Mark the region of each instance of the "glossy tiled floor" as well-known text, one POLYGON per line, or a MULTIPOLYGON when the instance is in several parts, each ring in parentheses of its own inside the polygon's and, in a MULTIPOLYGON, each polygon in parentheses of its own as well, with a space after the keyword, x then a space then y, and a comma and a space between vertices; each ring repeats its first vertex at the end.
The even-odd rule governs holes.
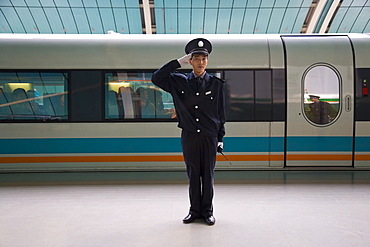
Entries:
POLYGON ((216 222, 214 226, 207 226, 202 219, 190 224, 183 224, 182 219, 187 213, 188 207, 187 186, 184 173, 114 173, 28 174, 0 174, 0 247, 33 246, 41 247, 46 246, 60 247, 71 246, 91 247, 96 246, 195 246, 199 247, 238 246, 370 246, 370 172, 247 172, 216 172, 214 207, 216 222))

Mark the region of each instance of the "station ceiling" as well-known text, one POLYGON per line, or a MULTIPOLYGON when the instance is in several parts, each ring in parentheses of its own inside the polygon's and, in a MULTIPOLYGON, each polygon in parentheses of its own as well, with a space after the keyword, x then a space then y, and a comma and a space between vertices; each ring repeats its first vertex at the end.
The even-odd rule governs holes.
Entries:
POLYGON ((0 0, 0 33, 61 34, 105 34, 110 31, 123 34, 261 34, 272 33, 285 34, 308 33, 370 33, 370 0, 0 0))

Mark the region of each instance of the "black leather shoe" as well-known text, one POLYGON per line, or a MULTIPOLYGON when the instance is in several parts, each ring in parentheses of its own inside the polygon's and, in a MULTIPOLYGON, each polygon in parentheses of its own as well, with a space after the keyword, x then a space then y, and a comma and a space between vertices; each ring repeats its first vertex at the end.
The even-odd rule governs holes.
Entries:
POLYGON ((215 220, 214 216, 210 215, 212 216, 205 217, 206 223, 209 225, 214 225, 215 224, 215 220))
POLYGON ((200 217, 198 217, 193 214, 189 213, 183 220, 183 223, 190 223, 199 218, 200 217))

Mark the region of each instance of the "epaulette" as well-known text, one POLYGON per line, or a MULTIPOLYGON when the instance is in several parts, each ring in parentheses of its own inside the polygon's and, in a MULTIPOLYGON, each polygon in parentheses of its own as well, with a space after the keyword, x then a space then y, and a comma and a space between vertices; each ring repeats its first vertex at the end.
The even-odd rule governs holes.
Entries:
POLYGON ((223 83, 224 83, 226 82, 222 79, 216 76, 212 75, 211 74, 212 77, 222 82, 223 83))

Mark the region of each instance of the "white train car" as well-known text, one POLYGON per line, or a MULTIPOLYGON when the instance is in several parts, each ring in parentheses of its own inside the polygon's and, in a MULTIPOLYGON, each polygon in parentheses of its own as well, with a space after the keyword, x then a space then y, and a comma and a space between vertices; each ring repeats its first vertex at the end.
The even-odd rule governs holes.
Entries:
MULTIPOLYGON (((46 35, 0 34, 0 172, 21 171, 125 170, 185 170, 181 149, 180 134, 171 96, 157 88, 151 82, 151 74, 165 63, 184 55, 184 46, 190 40, 200 36, 188 35, 46 35)), ((225 80, 226 89, 227 118, 224 154, 232 161, 232 166, 219 154, 216 169, 222 170, 255 169, 281 169, 330 167, 341 169, 370 169, 370 103, 367 83, 370 76, 370 36, 365 34, 307 35, 277 35, 201 35, 213 43, 213 51, 210 55, 207 71, 225 80), (314 104, 308 95, 316 95, 325 109, 324 117, 316 116, 314 104)), ((191 72, 190 66, 179 70, 185 73, 191 72)))

